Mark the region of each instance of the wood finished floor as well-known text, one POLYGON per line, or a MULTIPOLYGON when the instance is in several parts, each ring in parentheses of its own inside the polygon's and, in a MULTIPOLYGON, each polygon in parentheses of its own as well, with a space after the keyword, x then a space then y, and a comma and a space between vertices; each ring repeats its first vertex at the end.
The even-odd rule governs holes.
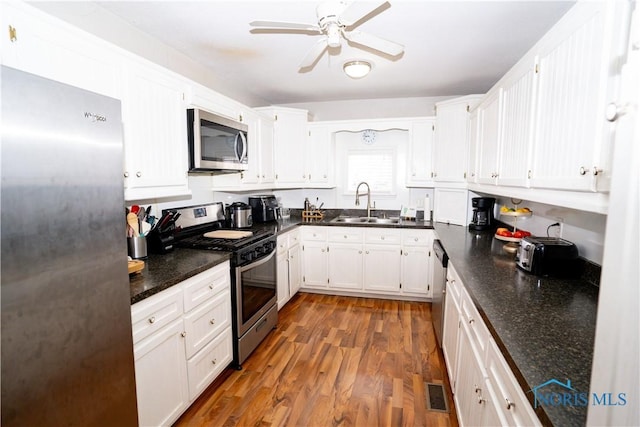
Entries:
POLYGON ((458 426, 441 352, 437 348, 431 322, 430 304, 425 303, 333 296, 299 293, 279 313, 278 328, 272 332, 244 364, 241 371, 228 369, 217 379, 176 423, 178 427, 191 426, 458 426), (427 411, 424 382, 445 384, 450 413, 427 411))

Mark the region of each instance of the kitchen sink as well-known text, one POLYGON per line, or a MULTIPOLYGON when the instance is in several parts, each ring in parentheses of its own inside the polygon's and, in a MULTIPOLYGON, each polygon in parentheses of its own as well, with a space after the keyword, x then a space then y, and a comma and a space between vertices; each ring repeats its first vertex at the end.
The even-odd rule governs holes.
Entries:
POLYGON ((401 221, 398 217, 393 218, 388 218, 366 217, 355 217, 339 216, 330 221, 332 223, 346 223, 369 224, 397 224, 401 221))

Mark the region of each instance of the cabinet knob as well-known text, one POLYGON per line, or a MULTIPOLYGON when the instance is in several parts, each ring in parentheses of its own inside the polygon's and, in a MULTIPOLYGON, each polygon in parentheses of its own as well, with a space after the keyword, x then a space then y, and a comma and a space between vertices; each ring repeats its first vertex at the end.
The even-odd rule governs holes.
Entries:
POLYGON ((416 175, 415 171, 414 173, 413 171, 412 176, 415 177, 416 175))
POLYGON ((361 250, 357 253, 362 254, 362 251, 361 250))
POLYGON ((151 325, 152 324, 155 322, 155 318, 153 315, 152 317, 148 319, 148 321, 151 325))
POLYGON ((212 362, 213 365, 216 365, 217 361, 217 359, 213 359, 212 362))
POLYGON ((327 175, 325 174, 324 173, 323 178, 327 178, 327 175))
POLYGON ((127 178, 129 177, 129 173, 128 172, 124 172, 124 177, 127 178))
POLYGON ((211 325, 214 325, 215 323, 215 319, 211 319, 210 322, 211 325))
POLYGON ((347 237, 347 235, 344 235, 345 240, 347 237))
POLYGON ((302 178, 305 179, 306 179, 306 175, 302 175, 302 178))
POLYGON ((141 177, 142 175, 143 174, 139 171, 137 172, 136 173, 136 177, 141 177))
POLYGON ((599 168, 596 166, 594 166, 593 169, 593 175, 596 176, 603 172, 603 169, 599 168))
POLYGON ((214 285, 212 284, 210 284, 209 287, 210 290, 213 290, 214 289, 214 285))
POLYGON ((616 121, 620 117, 625 114, 629 111, 629 104, 619 105, 613 102, 608 104, 605 110, 605 117, 608 121, 612 122, 616 121))
POLYGON ((587 169, 583 166, 581 166, 579 170, 579 174, 581 175, 585 175, 587 173, 587 169))
POLYGON ((485 401, 482 396, 478 396, 478 404, 482 405, 485 401))
POLYGON ((265 178, 265 174, 263 174, 262 176, 263 180, 265 178))
POLYGON ((507 410, 511 410, 516 405, 507 398, 505 398, 506 404, 506 408, 507 410))
POLYGON ((470 324, 474 323, 474 319, 472 318, 470 319, 469 319, 468 323, 470 324))
POLYGON ((367 254, 369 254, 369 251, 364 252, 367 254))
POLYGON ((381 240, 385 240, 385 237, 383 236, 381 236, 381 240))
POLYGON ((418 242, 416 241, 420 240, 416 237, 415 239, 414 237, 414 241, 418 242))
POLYGON ((186 331, 183 331, 181 334, 182 337, 186 337, 187 334, 186 331))

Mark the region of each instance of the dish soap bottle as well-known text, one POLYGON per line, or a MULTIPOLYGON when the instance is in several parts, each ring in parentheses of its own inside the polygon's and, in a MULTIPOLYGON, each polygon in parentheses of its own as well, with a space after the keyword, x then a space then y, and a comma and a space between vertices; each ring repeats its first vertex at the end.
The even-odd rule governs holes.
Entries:
POLYGON ((307 196, 304 202, 304 210, 305 212, 309 212, 310 210, 310 203, 307 196))

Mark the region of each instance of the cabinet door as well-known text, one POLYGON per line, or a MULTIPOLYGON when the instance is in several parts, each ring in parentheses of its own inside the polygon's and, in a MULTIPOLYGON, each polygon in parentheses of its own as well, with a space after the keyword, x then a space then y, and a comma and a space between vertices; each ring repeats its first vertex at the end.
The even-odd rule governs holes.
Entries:
POLYGON ((138 343, 134 347, 136 382, 139 422, 140 426, 150 426, 171 425, 182 413, 189 403, 186 360, 183 334, 183 320, 181 318, 174 321, 156 333, 138 343))
POLYGON ((2 1, 0 18, 4 31, 13 29, 13 38, 9 32, 4 32, 1 38, 2 63, 7 66, 97 93, 120 99, 120 69, 123 58, 104 42, 82 31, 26 5, 2 1))
POLYGON ((125 80, 126 86, 122 104, 125 142, 125 200, 145 199, 188 194, 187 179, 187 157, 185 104, 183 100, 185 85, 182 81, 157 68, 130 61, 126 66, 125 80))
POLYGON ((497 185, 528 187, 528 180, 529 158, 533 135, 533 124, 534 98, 536 79, 536 62, 525 62, 512 70, 513 76, 503 83, 503 106, 502 139, 497 174, 497 185))
POLYGON ((302 274, 301 276, 302 264, 302 253, 300 244, 295 244, 290 247, 289 252, 289 261, 288 265, 289 269, 288 271, 289 275, 289 289, 291 298, 297 293, 301 286, 302 274))
POLYGON ((326 288, 328 285, 328 258, 327 245, 326 241, 324 242, 305 241, 303 245, 303 285, 310 287, 319 287, 326 288))
POLYGON ((467 183, 477 183, 478 157, 478 142, 481 130, 481 122, 479 119, 479 115, 478 108, 470 112, 469 119, 468 146, 468 155, 467 178, 467 183))
POLYGON ((466 178, 465 174, 467 165, 466 163, 468 118, 467 104, 458 104, 451 106, 438 106, 436 120, 436 135, 434 147, 433 176, 434 181, 439 182, 465 182, 466 178))
POLYGON ((608 49, 611 39, 609 26, 605 24, 607 20, 607 10, 616 5, 608 5, 604 2, 585 2, 572 10, 572 20, 564 23, 563 30, 557 33, 542 46, 539 55, 539 65, 537 115, 530 183, 532 187, 589 191, 595 189, 595 170, 603 168, 599 161, 602 146, 609 143, 609 127, 603 115, 609 83, 608 78, 611 72, 613 59, 608 49))
MULTIPOLYGON (((282 308, 290 298, 289 273, 289 268, 288 251, 285 244, 283 251, 280 248, 280 243, 278 244, 277 263, 277 293, 278 309, 282 308)), ((280 235, 277 241, 280 242, 280 235)))
POLYGON ((375 245, 365 244, 364 267, 364 289, 370 291, 400 294, 400 247, 395 245, 375 245))
POLYGON ((478 171, 477 182, 487 184, 495 184, 497 176, 498 155, 501 136, 501 110, 502 90, 498 89, 489 96, 478 108, 479 120, 481 121, 480 132, 480 137, 478 141, 478 171))
POLYGON ((361 244, 347 244, 331 243, 329 249, 329 288, 353 289, 362 290, 362 262, 363 252, 361 244))
POLYGON ((483 372, 479 358, 472 349, 468 335, 465 331, 465 327, 463 326, 460 333, 456 380, 456 390, 454 396, 455 403, 459 421, 461 426, 469 426, 482 425, 481 423, 483 412, 482 391, 484 380, 483 372))
POLYGON ((460 314, 458 304, 451 294, 447 294, 445 301, 444 313, 443 336, 442 350, 453 394, 456 392, 457 358, 458 350, 458 342, 460 322, 460 314))
POLYGON ((275 181, 278 187, 283 188, 299 187, 306 183, 307 179, 307 175, 305 161, 307 140, 308 136, 307 127, 307 112, 303 110, 299 110, 275 108, 260 110, 261 111, 271 113, 274 119, 274 147, 275 181))
POLYGON ((408 170, 407 185, 413 187, 432 186, 432 160, 431 155, 433 147, 435 128, 435 119, 425 119, 412 122, 408 155, 408 170))
POLYGON ((308 129, 308 142, 306 152, 307 178, 310 187, 325 187, 329 185, 331 177, 330 165, 334 162, 331 161, 333 156, 332 143, 332 134, 328 126, 324 125, 310 125, 308 129))
POLYGON ((274 164, 274 124, 273 119, 260 114, 258 127, 259 131, 259 149, 260 171, 260 183, 265 184, 273 184, 275 179, 274 164))
POLYGON ((260 182, 261 178, 260 149, 260 127, 258 114, 250 111, 244 111, 242 114, 242 122, 248 126, 248 147, 247 151, 248 159, 248 168, 240 174, 242 185, 254 186, 260 182))
POLYGON ((427 247, 414 246, 416 247, 407 247, 405 246, 402 251, 402 276, 401 285, 403 293, 418 294, 425 296, 431 296, 431 283, 429 279, 431 269, 429 262, 430 249, 427 247))
POLYGON ((228 290, 218 294, 215 298, 191 311, 184 316, 184 327, 186 334, 185 343, 187 358, 190 358, 217 336, 225 329, 231 325, 231 300, 230 293, 228 290))

